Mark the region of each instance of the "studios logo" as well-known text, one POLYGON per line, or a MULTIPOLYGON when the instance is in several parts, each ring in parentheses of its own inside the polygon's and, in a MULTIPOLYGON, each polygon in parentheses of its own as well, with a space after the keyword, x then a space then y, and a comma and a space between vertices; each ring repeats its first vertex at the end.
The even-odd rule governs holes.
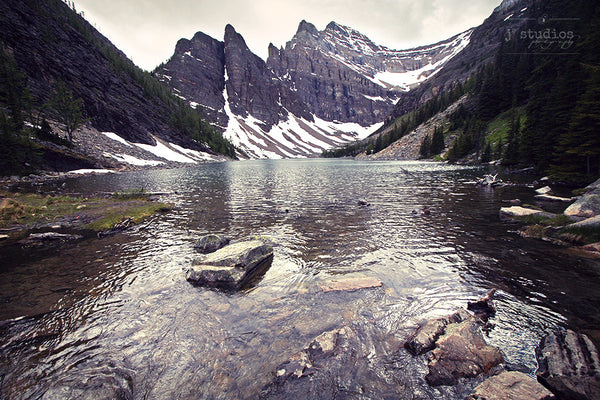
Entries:
POLYGON ((573 30, 563 29, 550 26, 543 26, 565 20, 563 19, 555 19, 544 16, 536 20, 540 26, 540 29, 523 29, 525 30, 510 29, 506 32, 505 41, 519 40, 527 42, 527 50, 535 52, 552 53, 564 53, 573 48, 578 37, 573 30))

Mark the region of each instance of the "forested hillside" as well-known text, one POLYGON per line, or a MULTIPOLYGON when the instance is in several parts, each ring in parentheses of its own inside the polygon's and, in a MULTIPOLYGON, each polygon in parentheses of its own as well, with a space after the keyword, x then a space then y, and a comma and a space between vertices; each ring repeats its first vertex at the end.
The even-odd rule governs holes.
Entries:
MULTIPOLYGON (((409 132, 437 112, 446 108, 464 93, 469 93, 469 107, 460 107, 450 115, 445 134, 456 138, 444 157, 451 162, 466 158, 484 162, 500 158, 504 165, 517 168, 533 166, 539 174, 550 174, 557 180, 586 181, 600 174, 600 9, 598 3, 580 0, 571 2, 565 7, 565 1, 551 0, 542 2, 531 2, 526 14, 525 23, 519 30, 506 31, 494 61, 482 67, 465 83, 438 95, 422 106, 388 124, 396 127, 384 135, 378 135, 356 144, 327 153, 328 156, 345 156, 378 151, 409 132), (503 125, 503 129, 498 130, 496 125, 503 125)), ((424 151, 422 155, 433 155, 431 151, 424 151)))
POLYGON ((0 104, 1 152, 10 156, 2 160, 3 173, 35 167, 45 150, 41 150, 38 145, 30 142, 30 137, 37 134, 48 137, 48 131, 38 132, 44 119, 56 121, 69 132, 68 123, 63 117, 70 112, 78 115, 79 123, 88 123, 100 131, 114 132, 125 139, 139 143, 153 144, 155 136, 186 147, 234 156, 233 146, 205 121, 201 114, 179 99, 149 73, 139 68, 73 9, 59 0, 26 0, 17 2, 0 0, 0 104), (57 98, 61 97, 71 109, 57 110, 57 98))

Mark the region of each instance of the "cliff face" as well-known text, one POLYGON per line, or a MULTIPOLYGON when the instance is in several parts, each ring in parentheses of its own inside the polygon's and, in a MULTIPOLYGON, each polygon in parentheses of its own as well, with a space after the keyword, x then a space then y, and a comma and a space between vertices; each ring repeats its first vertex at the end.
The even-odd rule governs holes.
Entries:
POLYGON ((377 45, 364 35, 351 28, 332 22, 323 31, 319 31, 310 23, 302 21, 295 36, 281 49, 270 46, 267 64, 278 77, 289 84, 315 115, 326 120, 333 121, 355 122, 364 126, 380 122, 390 113, 401 94, 413 88, 437 72, 446 61, 462 49, 469 41, 470 31, 434 45, 415 49, 398 51, 377 45))
POLYGON ((470 31, 434 45, 405 51, 395 51, 375 44, 359 32, 332 22, 322 31, 318 31, 310 22, 302 21, 295 36, 281 50, 269 45, 269 56, 266 63, 249 50, 242 36, 230 25, 226 26, 223 43, 199 32, 191 40, 180 39, 171 60, 153 72, 159 79, 194 107, 199 107, 211 121, 223 129, 226 136, 238 146, 243 157, 297 157, 319 153, 325 149, 359 139, 373 132, 393 109, 395 103, 401 95, 436 73, 445 63, 469 42, 470 31))

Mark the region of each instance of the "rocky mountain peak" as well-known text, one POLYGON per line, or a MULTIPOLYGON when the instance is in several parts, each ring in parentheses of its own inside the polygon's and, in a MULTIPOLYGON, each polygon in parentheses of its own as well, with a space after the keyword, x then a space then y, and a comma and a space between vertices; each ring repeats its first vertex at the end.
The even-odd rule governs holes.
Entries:
POLYGON ((299 25, 296 34, 297 35, 303 32, 307 32, 308 33, 316 36, 319 33, 317 29, 313 24, 308 22, 304 20, 302 20, 299 25))
POLYGON ((348 33, 344 26, 338 24, 334 21, 332 21, 326 26, 326 30, 332 31, 336 31, 342 34, 348 35, 348 33))

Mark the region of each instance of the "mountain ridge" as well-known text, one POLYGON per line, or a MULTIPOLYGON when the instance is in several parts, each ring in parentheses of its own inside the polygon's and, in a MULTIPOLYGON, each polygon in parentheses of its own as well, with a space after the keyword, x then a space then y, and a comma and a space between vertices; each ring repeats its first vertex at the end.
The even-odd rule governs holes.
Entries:
POLYGON ((311 23, 302 19, 293 38, 281 50, 269 44, 269 56, 265 62, 249 50, 242 36, 230 25, 226 25, 223 42, 199 32, 190 40, 182 39, 178 42, 172 57, 153 72, 156 77, 192 106, 202 109, 209 119, 223 130, 225 136, 237 146, 242 157, 255 158, 281 158, 310 156, 323 150, 365 137, 376 130, 393 108, 400 95, 436 73, 438 69, 468 43, 470 30, 435 44, 402 51, 396 51, 377 45, 360 32, 332 21, 321 32, 311 23), (405 73, 403 82, 386 82, 405 73))

